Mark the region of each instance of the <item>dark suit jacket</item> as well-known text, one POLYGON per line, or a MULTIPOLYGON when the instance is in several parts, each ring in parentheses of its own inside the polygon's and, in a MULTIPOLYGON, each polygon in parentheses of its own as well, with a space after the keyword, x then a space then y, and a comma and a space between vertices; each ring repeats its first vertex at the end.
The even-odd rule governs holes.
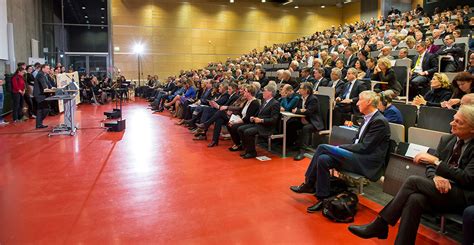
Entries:
MULTIPOLYGON (((426 52, 424 57, 422 61, 422 69, 423 71, 427 71, 429 73, 427 76, 427 77, 431 78, 436 71, 437 73, 438 67, 438 62, 436 56, 427 52, 426 52)), ((412 63, 412 68, 414 68, 416 64, 416 62, 419 56, 419 54, 415 56, 412 63)))
POLYGON ((449 167, 448 160, 451 155, 457 139, 456 135, 448 135, 446 136, 442 136, 439 143, 435 154, 442 162, 438 166, 430 165, 427 166, 426 175, 428 178, 432 178, 437 175, 450 180, 454 182, 455 185, 464 190, 464 197, 469 205, 474 204, 474 142, 472 139, 466 147, 460 159, 460 163, 458 168, 449 167))
POLYGON ((171 82, 167 83, 165 87, 164 86, 163 91, 168 92, 169 92, 174 90, 176 86, 174 82, 171 82))
POLYGON ((223 105, 228 106, 232 105, 239 97, 240 97, 238 93, 235 93, 230 96, 229 97, 225 104, 223 105))
POLYGON ((353 152, 355 157, 362 163, 363 163, 361 171, 372 181, 378 180, 382 174, 389 148, 390 132, 389 124, 383 114, 377 111, 373 116, 369 122, 363 122, 368 124, 362 133, 359 131, 353 142, 359 137, 359 142, 357 143, 340 145, 340 147, 349 151, 353 152))
POLYGON ((298 114, 305 115, 307 120, 319 131, 324 130, 325 126, 322 119, 321 114, 320 105, 317 97, 311 94, 311 96, 310 94, 305 102, 305 112, 301 112, 303 100, 302 98, 298 101, 296 114, 298 114))
POLYGON ((329 81, 325 78, 324 77, 319 80, 321 81, 315 80, 314 85, 314 90, 317 91, 318 91, 319 87, 321 86, 325 87, 329 87, 330 85, 329 86, 330 81, 329 81))
POLYGON ((250 117, 258 116, 256 115, 258 114, 260 107, 260 103, 258 99, 254 99, 250 104, 247 110, 245 117, 242 118, 243 122, 246 124, 250 123, 250 117))
POLYGON ((227 93, 222 94, 217 97, 216 102, 219 105, 225 105, 229 99, 230 95, 226 92, 227 93))
POLYGON ((460 62, 460 58, 463 57, 464 57, 464 51, 459 45, 455 44, 452 44, 454 45, 450 48, 449 48, 446 46, 441 47, 437 52, 438 55, 449 55, 453 56, 455 66, 459 71, 459 68, 462 68, 462 63, 460 62))
POLYGON ((316 80, 315 79, 314 77, 310 75, 309 77, 305 78, 301 78, 300 80, 301 84, 303 82, 309 82, 313 84, 314 84, 316 80))
MULTIPOLYGON (((363 91, 367 90, 365 83, 359 80, 356 80, 354 84, 350 93, 349 98, 353 100, 353 104, 355 105, 358 102, 359 98, 359 94, 363 91)), ((343 99, 342 96, 343 96, 345 91, 351 86, 351 83, 347 82, 346 81, 344 88, 341 92, 337 97, 341 97, 342 100, 343 99)))
POLYGON ((282 86, 285 84, 290 84, 294 90, 297 90, 299 85, 299 83, 293 79, 290 78, 288 81, 284 80, 282 80, 279 82, 283 85, 282 86))
POLYGON ((272 98, 269 102, 265 104, 265 101, 262 101, 257 117, 263 119, 263 123, 257 124, 256 123, 258 130, 259 134, 263 136, 270 135, 273 133, 279 120, 280 116, 280 105, 278 101, 274 98, 272 98))
POLYGON ((44 92, 44 90, 50 88, 47 75, 45 74, 41 71, 39 71, 35 79, 33 94, 36 101, 39 103, 43 102, 46 98, 47 96, 44 92))
POLYGON ((260 84, 262 89, 266 86, 268 85, 269 81, 270 80, 266 77, 265 77, 259 80, 259 82, 260 84))
POLYGON ((344 59, 344 66, 346 69, 349 68, 354 67, 356 62, 357 62, 358 58, 356 54, 352 54, 354 55, 351 55, 349 62, 349 65, 346 65, 348 64, 346 59, 345 61, 344 59))
MULTIPOLYGON (((339 97, 340 94, 342 94, 345 87, 345 83, 342 79, 338 80, 336 85, 335 88, 335 97, 339 97)), ((331 86, 333 86, 335 81, 331 81, 331 86)))
POLYGON ((402 89, 401 83, 397 81, 396 75, 393 69, 389 68, 384 75, 382 72, 378 72, 377 74, 372 74, 371 80, 386 82, 388 83, 388 88, 399 94, 401 93, 402 89))

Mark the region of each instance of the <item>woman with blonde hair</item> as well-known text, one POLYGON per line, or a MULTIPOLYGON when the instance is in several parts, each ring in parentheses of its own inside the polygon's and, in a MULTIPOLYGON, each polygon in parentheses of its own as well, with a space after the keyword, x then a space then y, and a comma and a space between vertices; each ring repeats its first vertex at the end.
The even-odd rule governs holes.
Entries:
POLYGON ((383 82, 385 82, 388 84, 381 84, 380 88, 381 88, 382 91, 387 90, 392 90, 397 96, 401 93, 402 89, 401 83, 397 81, 396 75, 394 71, 391 67, 391 62, 388 58, 382 57, 384 58, 380 58, 377 62, 377 65, 374 70, 374 72, 371 77, 371 80, 383 82))
POLYGON ((432 89, 426 93, 423 97, 420 95, 416 96, 413 101, 413 104, 419 106, 423 105, 430 106, 441 107, 441 105, 444 101, 448 101, 452 95, 451 85, 447 76, 443 73, 435 73, 432 79, 430 84, 432 89))

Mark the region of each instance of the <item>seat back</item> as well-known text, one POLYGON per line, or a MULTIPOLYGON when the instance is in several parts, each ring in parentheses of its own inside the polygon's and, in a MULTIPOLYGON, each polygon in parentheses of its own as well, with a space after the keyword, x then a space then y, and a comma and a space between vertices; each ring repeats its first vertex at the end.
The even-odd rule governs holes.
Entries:
POLYGON ((430 130, 416 127, 410 127, 408 130, 408 142, 420 145, 427 146, 431 148, 436 149, 440 141, 440 138, 445 135, 449 135, 449 133, 430 130))
MULTIPOLYGON (((409 66, 404 66, 396 64, 397 65, 392 67, 392 68, 394 71, 395 75, 397 79, 400 83, 402 87, 402 90, 401 95, 407 95, 408 93, 408 88, 409 72, 410 70, 409 66)), ((403 64, 407 65, 408 62, 403 64)))
POLYGON ((357 134, 357 129, 344 126, 334 126, 331 131, 331 134, 329 140, 329 144, 337 146, 337 145, 346 144, 351 144, 356 136, 357 134))
POLYGON ((425 166, 421 165, 414 164, 412 159, 407 157, 392 153, 390 156, 388 164, 385 170, 383 186, 383 192, 395 196, 403 184, 409 176, 413 175, 424 176, 425 174, 425 166))
POLYGON ((453 119, 454 114, 458 111, 455 110, 435 107, 423 106, 419 110, 419 114, 417 127, 421 128, 450 133, 451 129, 450 123, 453 119))
POLYGON ((318 99, 320 107, 320 111, 321 115, 324 125, 324 130, 330 129, 330 112, 332 111, 330 105, 331 100, 329 96, 324 95, 320 94, 315 95, 318 99))
POLYGON ((405 142, 405 126, 400 124, 390 123, 389 123, 391 135, 390 139, 397 143, 397 144, 401 142, 405 142))
POLYGON ((403 115, 405 131, 405 139, 407 138, 408 134, 408 128, 416 126, 418 108, 416 106, 408 104, 400 103, 396 103, 394 102, 393 104, 396 108, 400 110, 401 114, 403 115))

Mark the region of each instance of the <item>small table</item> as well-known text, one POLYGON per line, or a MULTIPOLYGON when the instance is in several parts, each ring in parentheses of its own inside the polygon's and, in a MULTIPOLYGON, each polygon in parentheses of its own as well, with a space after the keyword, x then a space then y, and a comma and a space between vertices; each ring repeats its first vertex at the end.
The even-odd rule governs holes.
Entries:
POLYGON ((270 137, 273 139, 282 138, 283 140, 282 157, 285 158, 286 156, 286 140, 287 136, 286 135, 287 127, 287 123, 289 119, 294 118, 304 118, 305 116, 306 115, 302 115, 284 111, 285 112, 279 112, 282 114, 283 126, 283 134, 271 135, 270 137))

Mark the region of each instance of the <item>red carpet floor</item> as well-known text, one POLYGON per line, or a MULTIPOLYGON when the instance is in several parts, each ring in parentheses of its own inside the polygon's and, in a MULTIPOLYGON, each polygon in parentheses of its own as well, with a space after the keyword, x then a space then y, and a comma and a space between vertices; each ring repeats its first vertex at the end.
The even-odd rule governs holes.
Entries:
MULTIPOLYGON (((47 136, 48 130, 34 130, 34 120, 0 127, 0 244, 36 243, 41 244, 290 244, 393 244, 397 228, 391 228, 388 240, 362 240, 347 232, 347 224, 332 223, 320 214, 307 214, 305 209, 315 201, 313 197, 296 195, 288 189, 289 185, 301 183, 309 160, 295 162, 290 158, 282 159, 259 148, 259 153, 270 156, 272 161, 242 160, 238 155, 227 150, 232 142, 222 140, 219 146, 210 149, 205 146, 210 142, 193 142, 187 129, 173 124, 177 121, 168 117, 169 113, 153 114, 146 108, 144 101, 125 104, 124 113, 128 127, 124 133, 110 133, 99 127, 103 112, 112 109, 111 105, 100 106, 80 105, 76 114, 80 129, 76 136, 47 136)), ((362 204, 356 218, 356 223, 365 223, 371 221, 380 207, 362 198, 362 204)), ((449 244, 454 242, 430 230, 421 228, 418 244, 449 244)), ((48 117, 44 123, 51 126, 60 123, 61 117, 48 117)))

